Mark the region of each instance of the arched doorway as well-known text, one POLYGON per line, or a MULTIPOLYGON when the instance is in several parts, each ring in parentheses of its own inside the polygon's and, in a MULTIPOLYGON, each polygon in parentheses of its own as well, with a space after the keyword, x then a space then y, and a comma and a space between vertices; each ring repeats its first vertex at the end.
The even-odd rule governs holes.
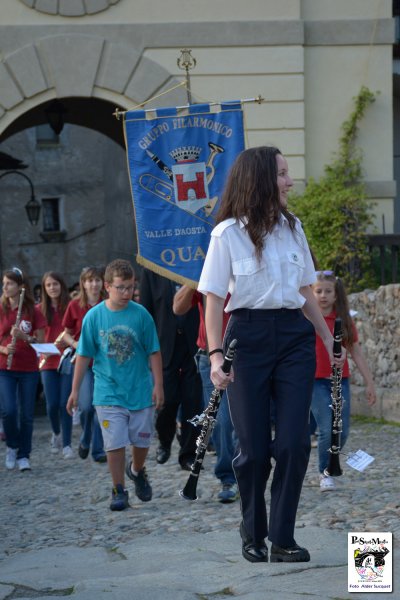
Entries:
MULTIPOLYGON (((0 260, 2 268, 17 264, 28 270, 33 284, 39 280, 44 269, 57 267, 74 281, 82 266, 92 263, 100 264, 118 256, 134 260, 135 248, 132 206, 123 143, 122 124, 112 116, 116 106, 126 109, 155 96, 178 83, 165 68, 145 56, 140 36, 136 41, 138 47, 115 31, 99 29, 86 33, 48 28, 44 37, 28 37, 23 45, 4 56, 0 99, 0 149, 25 161, 30 166, 25 171, 32 179, 37 197, 45 200, 50 216, 59 209, 59 230, 44 232, 43 219, 35 229, 27 222, 21 193, 25 193, 23 178, 6 177, 0 181, 2 219, 0 225, 0 260), (56 98, 64 104, 66 124, 57 144, 45 139, 38 143, 46 122, 45 109, 56 98)), ((181 104, 185 102, 185 91, 179 89, 168 95, 168 104, 181 104)), ((164 104, 163 98, 152 102, 152 107, 164 104)))
POLYGON ((38 283, 46 270, 57 270, 64 274, 69 285, 77 280, 82 267, 92 264, 104 264, 117 257, 127 258, 135 263, 136 244, 133 212, 125 154, 122 125, 113 115, 116 106, 110 102, 95 98, 66 97, 61 100, 65 124, 60 134, 56 135, 47 123, 46 110, 51 102, 43 103, 29 110, 14 121, 0 136, 1 150, 21 160, 28 166, 24 171, 33 182, 36 199, 41 203, 42 209, 38 225, 30 226, 23 209, 30 192, 23 178, 9 176, 0 179, 0 192, 2 207, 2 217, 0 229, 1 269, 15 265, 27 272, 33 285, 38 283))

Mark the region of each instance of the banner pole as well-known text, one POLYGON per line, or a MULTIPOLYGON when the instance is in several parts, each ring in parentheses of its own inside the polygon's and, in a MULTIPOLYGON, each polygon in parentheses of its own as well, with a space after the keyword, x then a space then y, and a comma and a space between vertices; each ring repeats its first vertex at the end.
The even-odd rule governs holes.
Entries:
MULTIPOLYGON (((261 95, 256 96, 258 97, 252 98, 247 98, 236 101, 222 102, 224 101, 216 102, 211 102, 203 103, 211 106, 215 106, 220 104, 224 104, 226 105, 230 103, 233 105, 240 103, 240 104, 247 103, 256 103, 260 104, 266 101, 261 95)), ((130 111, 125 110, 120 110, 118 107, 113 114, 116 118, 118 120, 128 112, 130 111)), ((204 104, 202 103, 197 103, 195 104, 188 104, 176 107, 177 110, 185 109, 190 107, 194 107, 198 104, 204 104)), ((152 112, 157 111, 159 107, 158 108, 144 109, 143 113, 144 112, 152 112)))

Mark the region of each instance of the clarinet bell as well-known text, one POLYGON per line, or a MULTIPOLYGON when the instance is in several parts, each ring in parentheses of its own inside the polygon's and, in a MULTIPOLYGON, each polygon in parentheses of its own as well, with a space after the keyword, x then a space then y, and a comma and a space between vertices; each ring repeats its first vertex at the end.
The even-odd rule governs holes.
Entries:
POLYGON ((196 495, 198 477, 197 477, 191 473, 184 488, 178 492, 182 498, 191 501, 197 500, 197 493, 196 495))
POLYGON ((324 471, 324 475, 327 476, 336 477, 341 476, 343 472, 341 467, 340 464, 339 457, 339 453, 335 454, 331 453, 329 463, 327 467, 324 471))

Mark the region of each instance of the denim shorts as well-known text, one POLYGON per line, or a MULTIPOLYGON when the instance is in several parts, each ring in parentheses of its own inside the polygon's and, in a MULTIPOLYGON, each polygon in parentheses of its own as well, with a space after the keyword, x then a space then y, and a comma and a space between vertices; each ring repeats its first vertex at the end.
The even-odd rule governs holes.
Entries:
POLYGON ((150 447, 154 430, 154 407, 152 406, 139 410, 131 410, 118 406, 95 406, 103 437, 104 445, 104 450, 109 451, 119 449, 131 445, 140 448, 146 448, 150 447))

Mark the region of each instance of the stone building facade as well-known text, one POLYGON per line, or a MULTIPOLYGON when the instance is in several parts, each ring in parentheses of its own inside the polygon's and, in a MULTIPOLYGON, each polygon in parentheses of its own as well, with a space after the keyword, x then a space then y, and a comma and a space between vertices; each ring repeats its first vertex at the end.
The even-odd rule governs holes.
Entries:
MULTIPOLYGON (((393 172, 393 147, 400 144, 400 78, 393 66, 392 47, 395 40, 395 24, 392 18, 392 0, 170 0, 1 0, 0 41, 0 150, 23 160, 29 166, 24 171, 34 183, 35 195, 42 204, 42 216, 37 226, 29 225, 23 208, 30 194, 25 179, 11 176, 0 179, 0 268, 17 264, 29 273, 33 284, 39 281, 42 273, 51 268, 64 272, 70 285, 76 280, 83 265, 105 263, 118 256, 134 259, 135 241, 132 210, 121 123, 112 116, 116 106, 124 110, 145 102, 150 107, 187 103, 184 87, 162 94, 185 79, 176 62, 182 48, 191 48, 197 63, 191 74, 191 87, 194 101, 213 101, 264 96, 264 104, 244 104, 246 145, 275 144, 284 151, 297 186, 302 187, 309 176, 318 177, 336 149, 341 124, 352 110, 352 100, 363 84, 379 94, 362 124, 359 141, 364 154, 363 164, 368 195, 375 203, 376 231, 400 231, 400 209, 393 172), (56 140, 50 137, 45 110, 56 99, 62 101, 66 125, 56 140)), ((352 308, 358 311, 356 321, 365 354, 374 372, 380 402, 371 410, 363 402, 364 389, 356 368, 353 375, 353 412, 400 420, 399 376, 400 298, 399 286, 387 286, 350 297, 352 308)))
POLYGON ((378 232, 384 223, 387 234, 394 230, 396 188, 393 176, 393 102, 392 45, 395 39, 391 0, 201 0, 2 0, 0 34, 0 151, 14 153, 30 166, 25 172, 31 177, 39 200, 59 199, 60 236, 44 235, 43 216, 37 226, 30 227, 24 214, 24 181, 10 176, 0 180, 1 214, 0 232, 1 268, 17 262, 35 278, 47 268, 61 268, 74 281, 82 264, 105 262, 116 255, 132 256, 135 247, 131 203, 128 192, 121 123, 112 116, 116 106, 126 110, 155 97, 147 106, 185 104, 188 96, 182 87, 159 96, 185 79, 176 62, 182 48, 189 47, 198 62, 190 77, 194 101, 213 101, 264 96, 264 104, 245 104, 246 145, 275 144, 287 155, 291 173, 300 188, 309 176, 318 177, 336 149, 340 126, 352 110, 352 100, 363 84, 380 93, 363 122, 359 140, 364 153, 365 178, 369 197, 374 200, 378 232), (33 141, 38 128, 46 124, 46 109, 55 98, 63 103, 67 125, 61 134, 59 149, 35 149, 33 141))

